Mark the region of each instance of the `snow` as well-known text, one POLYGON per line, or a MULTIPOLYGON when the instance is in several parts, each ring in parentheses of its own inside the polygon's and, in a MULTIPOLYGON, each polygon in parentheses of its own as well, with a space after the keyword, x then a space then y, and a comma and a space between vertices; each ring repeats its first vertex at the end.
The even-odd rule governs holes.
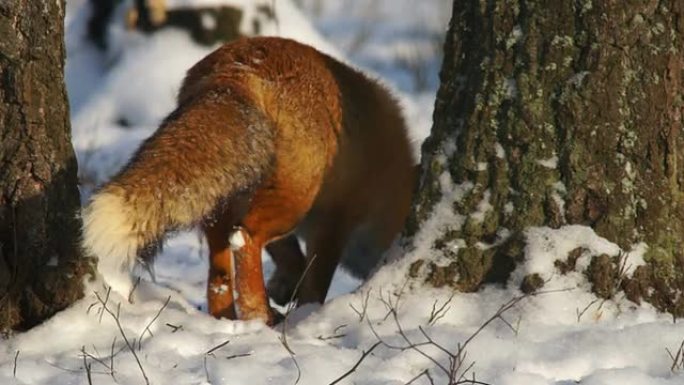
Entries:
MULTIPOLYGON (((143 269, 133 304, 113 292, 108 295, 99 281, 88 282, 86 297, 41 325, 0 342, 0 384, 145 384, 145 375, 151 384, 330 384, 354 366, 365 351, 382 341, 341 384, 408 384, 430 384, 426 369, 436 385, 449 383, 441 368, 466 340, 477 334, 464 348, 466 354, 461 373, 489 384, 510 385, 654 385, 684 384, 681 365, 674 365, 668 353, 677 354, 684 336, 684 329, 667 315, 660 314, 647 304, 637 305, 618 295, 615 299, 603 302, 590 293, 588 281, 581 272, 559 273, 552 264, 579 246, 584 250, 576 265, 586 267, 592 255, 625 253, 627 274, 642 263, 648 245, 638 244, 625 251, 583 226, 528 229, 525 259, 513 273, 506 287, 488 286, 475 293, 454 293, 446 289, 426 288, 405 276, 409 265, 426 256, 442 262, 432 246, 443 230, 460 227, 466 219, 451 210, 453 203, 474 188, 470 183, 456 185, 446 172, 439 179, 443 197, 416 236, 412 249, 407 253, 397 245, 390 251, 390 263, 362 284, 342 271, 337 271, 328 301, 324 306, 306 306, 291 312, 283 325, 272 329, 259 322, 217 320, 206 314, 206 246, 199 235, 191 231, 171 238, 156 261, 154 283, 143 269), (524 297, 517 288, 525 275, 538 272, 546 282, 540 294, 524 297), (428 335, 436 343, 409 347, 407 340, 424 344, 428 335), (504 313, 498 311, 506 304, 512 305, 504 313)), ((67 3, 68 89, 71 101, 73 142, 79 158, 84 196, 115 172, 172 107, 184 71, 212 48, 196 46, 182 31, 167 30, 148 37, 115 27, 111 52, 104 56, 82 40, 88 8, 87 0, 72 0, 67 3)), ((429 0, 417 7, 411 0, 347 0, 343 1, 299 0, 306 12, 300 12, 292 1, 276 0, 278 24, 265 24, 266 33, 296 38, 372 72, 395 90, 405 108, 416 150, 429 129, 438 69, 440 44, 435 44, 434 36, 444 33, 450 13, 449 0, 429 0)), ((171 6, 230 4, 245 6, 254 15, 254 2, 231 0, 167 0, 171 6)), ((482 216, 492 209, 486 194, 476 214, 482 216)), ((443 159, 458 150, 452 140, 443 146, 443 159)), ((271 274, 274 265, 264 257, 265 275, 271 274)), ((462 239, 448 245, 456 250, 466 244, 462 239)), ((541 166, 556 167, 551 159, 541 161, 541 166)), ((505 158, 503 148, 497 147, 497 157, 505 158)), ((505 239, 509 233, 501 228, 499 239, 505 239)))

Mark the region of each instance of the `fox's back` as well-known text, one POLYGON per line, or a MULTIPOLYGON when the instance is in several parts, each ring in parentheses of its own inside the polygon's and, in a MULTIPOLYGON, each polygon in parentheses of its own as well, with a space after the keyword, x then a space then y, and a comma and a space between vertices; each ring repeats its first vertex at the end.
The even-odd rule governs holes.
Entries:
POLYGON ((315 206, 330 206, 344 204, 357 210, 359 215, 374 215, 374 211, 381 210, 395 212, 389 220, 395 224, 390 231, 396 232, 403 222, 409 203, 413 185, 413 161, 404 123, 396 102, 384 88, 361 73, 310 47, 288 39, 264 37, 237 40, 218 49, 190 69, 179 95, 179 103, 211 88, 226 87, 248 95, 272 120, 278 136, 277 157, 278 174, 310 185, 312 192, 323 186, 315 206), (382 206, 400 206, 403 210, 389 210, 382 206))
POLYGON ((244 95, 269 118, 276 132, 276 169, 267 183, 276 186, 284 194, 292 194, 304 197, 311 197, 317 194, 325 174, 330 167, 337 150, 337 137, 342 128, 342 103, 340 90, 336 80, 326 64, 327 57, 312 48, 290 40, 278 38, 252 38, 242 39, 226 44, 199 62, 189 70, 179 95, 179 105, 214 88, 230 89, 233 93, 244 95))

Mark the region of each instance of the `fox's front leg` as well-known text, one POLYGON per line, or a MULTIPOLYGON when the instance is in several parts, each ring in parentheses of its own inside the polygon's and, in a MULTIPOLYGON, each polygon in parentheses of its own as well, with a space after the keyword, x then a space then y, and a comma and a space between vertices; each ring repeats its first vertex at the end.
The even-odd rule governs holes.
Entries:
POLYGON ((268 294, 273 301, 279 305, 283 306, 295 298, 295 289, 305 269, 306 262, 305 257, 302 252, 296 235, 290 233, 290 235, 274 241, 267 245, 266 249, 271 256, 276 268, 269 280, 267 284, 267 290, 268 294))

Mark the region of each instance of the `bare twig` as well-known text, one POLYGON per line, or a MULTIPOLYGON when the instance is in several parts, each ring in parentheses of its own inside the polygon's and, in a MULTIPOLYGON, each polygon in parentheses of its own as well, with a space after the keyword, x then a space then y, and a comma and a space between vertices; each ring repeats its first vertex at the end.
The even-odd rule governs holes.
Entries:
MULTIPOLYGON (((114 336, 111 346, 110 351, 110 368, 112 375, 113 379, 114 377, 114 359, 115 355, 114 351, 116 343, 116 336, 114 336)), ((121 351, 120 349, 119 352, 121 351)))
MULTIPOLYGON (((96 356, 86 351, 85 346, 83 346, 81 350, 82 355, 98 363, 107 370, 111 377, 115 380, 116 380, 113 369, 113 360, 110 361, 110 364, 107 364, 101 357, 97 357, 100 355, 97 351, 93 345, 93 347, 95 351, 98 356, 96 356)), ((92 366, 92 363, 88 364, 92 366)), ((85 359, 84 357, 84 361, 85 363, 85 359)))
POLYGON ((440 319, 444 317, 450 308, 448 306, 451 302, 455 296, 455 292, 450 295, 450 296, 438 309, 437 306, 438 299, 433 304, 431 314, 428 321, 428 325, 433 325, 440 319))
POLYGON ((13 373, 13 377, 15 377, 16 379, 17 367, 18 357, 20 353, 20 350, 17 350, 15 354, 14 360, 13 373))
MULTIPOLYGON (((129 293, 127 299, 129 303, 130 303, 134 302, 132 301, 134 293, 138 287, 141 281, 141 277, 136 277, 134 284, 129 293)), ((153 273, 150 273, 150 274, 154 281, 154 278, 153 273)))
POLYGON ((589 308, 601 299, 597 298, 596 298, 593 300, 580 311, 578 307, 578 309, 576 309, 577 319, 578 324, 580 322, 582 317, 589 308))
POLYGON ((283 320, 282 330, 280 338, 281 343, 294 359, 295 354, 289 346, 287 339, 287 333, 286 335, 288 320, 289 322, 289 316, 295 307, 294 301, 301 285, 316 258, 317 258, 317 254, 314 254, 307 264, 303 272, 299 278, 288 302, 288 307, 283 320))
MULTIPOLYGON (((82 373, 85 369, 81 368, 76 369, 63 367, 56 364, 47 360, 45 360, 46 363, 51 366, 58 369, 69 372, 76 373, 82 373)), ((94 371, 91 370, 91 373, 97 374, 101 374, 105 375, 110 374, 106 372, 94 371)))
POLYGON ((364 321, 362 320, 366 317, 368 304, 370 296, 371 290, 368 290, 365 295, 362 304, 361 310, 356 309, 356 308, 353 304, 349 303, 349 307, 357 314, 359 318, 359 322, 364 321))
POLYGON ((226 340, 222 342, 206 351, 203 358, 203 364, 205 372, 205 374, 207 382, 211 382, 209 380, 209 376, 207 364, 207 357, 212 356, 210 357, 215 357, 213 353, 227 345, 230 341, 231 340, 226 340))
POLYGON ((363 352, 361 356, 357 361, 354 366, 342 375, 328 385, 332 385, 337 384, 345 378, 352 374, 364 360, 375 348, 381 344, 381 341, 377 341, 376 343, 372 345, 369 349, 363 352))
POLYGON ((427 378, 430 383, 430 384, 434 385, 434 382, 429 373, 429 369, 425 369, 406 383, 405 384, 405 385, 409 385, 413 383, 419 379, 420 378, 424 376, 427 378))
POLYGON ((347 324, 344 324, 337 326, 333 331, 332 335, 328 336, 319 335, 317 338, 320 340, 324 341, 333 339, 342 338, 346 336, 346 333, 338 333, 339 330, 344 328, 348 326, 347 324))
POLYGON ((495 314, 484 322, 463 344, 463 349, 483 330, 492 322, 497 319, 501 319, 503 314, 512 308, 522 300, 531 296, 535 296, 547 292, 535 292, 537 293, 526 294, 515 297, 510 300, 502 305, 500 307, 495 314))
POLYGON ((287 310, 282 323, 282 330, 279 339, 282 345, 288 353, 294 364, 297 371, 297 376, 293 385, 297 385, 301 379, 301 369, 295 356, 295 352, 291 348, 287 340, 287 326, 289 319, 289 317, 295 306, 294 301, 301 285, 317 256, 315 253, 308 262, 293 291, 290 298, 287 310))
POLYGON ((232 359, 246 357, 251 356, 251 353, 240 353, 238 354, 234 354, 226 357, 227 360, 231 360, 232 359))
POLYGON ((668 354, 672 360, 672 364, 670 370, 673 372, 680 369, 684 368, 684 338, 679 347, 674 355, 672 353, 667 347, 666 350, 668 354))
POLYGON ((165 325, 172 329, 172 333, 174 333, 178 331, 183 329, 183 326, 181 325, 174 325, 170 323, 165 323, 165 325))
POLYGON ((99 293, 95 292, 96 297, 101 303, 104 311, 106 311, 113 318, 120 333, 125 343, 129 350, 133 355, 139 367, 146 384, 149 385, 150 383, 139 357, 138 357, 133 346, 128 339, 126 335, 120 322, 119 314, 120 312, 120 302, 117 307, 117 312, 115 313, 109 308, 104 300, 100 297, 99 293))
POLYGON ((225 341, 213 347, 206 352, 205 351, 205 355, 213 355, 214 352, 218 350, 227 345, 230 341, 231 340, 225 340, 225 341))
MULTIPOLYGON (((432 362, 443 371, 448 374, 449 372, 447 368, 442 365, 439 361, 422 351, 422 350, 418 348, 425 345, 429 345, 429 342, 418 343, 414 343, 408 339, 401 328, 399 329, 399 333, 402 337, 408 344, 407 346, 402 346, 389 344, 387 341, 383 340, 374 328, 369 319, 368 323, 371 330, 377 339, 383 343, 383 345, 390 349, 395 350, 403 351, 408 350, 413 350, 417 352, 432 362)), ((396 309, 392 308, 389 313, 396 315, 396 309)))
POLYGON ((207 366, 207 355, 204 355, 203 358, 203 365, 205 373, 206 381, 207 383, 211 383, 210 379, 209 378, 209 374, 207 366))
POLYGON ((85 351, 85 345, 84 347, 83 345, 81 350, 83 354, 82 355, 84 368, 86 372, 87 380, 89 385, 92 385, 91 364, 87 362, 87 356, 88 356, 85 351))
POLYGON ((156 321, 163 311, 168 305, 170 301, 171 297, 172 296, 168 296, 166 300, 159 310, 152 319, 146 326, 141 333, 138 339, 138 350, 141 350, 142 346, 142 341, 144 336, 146 332, 149 333, 150 337, 154 336, 153 335, 152 331, 150 330, 150 326, 156 321))
POLYGON ((325 336, 321 335, 317 336, 317 340, 318 339, 322 341, 325 341, 342 338, 346 337, 347 334, 345 333, 341 333, 343 334, 334 334, 329 336, 325 336))
POLYGON ((404 293, 404 290, 409 280, 408 276, 400 288, 398 292, 394 293, 387 293, 387 300, 384 299, 382 291, 380 290, 379 296, 381 300, 388 310, 382 320, 385 321, 392 315, 392 309, 398 309, 402 297, 404 293), (393 304, 392 300, 392 294, 396 297, 396 299, 393 304))
MULTIPOLYGON (((97 293, 96 294, 97 298, 104 308, 105 307, 106 307, 110 297, 111 291, 111 287, 107 286, 106 290, 105 299, 106 300, 102 301, 97 293)), ((104 309, 100 308, 98 311, 99 313, 99 317, 98 322, 100 323, 102 322, 102 318, 104 314, 104 309)))
MULTIPOLYGON (((405 331, 398 317, 398 306, 401 295, 401 291, 397 299, 394 303, 389 295, 386 300, 381 294, 380 299, 388 309, 388 314, 385 318, 392 317, 399 336, 403 339, 403 344, 391 344, 381 338, 374 328, 372 322, 368 322, 370 329, 380 343, 388 348, 401 351, 412 350, 429 360, 447 376, 449 385, 469 384, 474 385, 490 385, 485 382, 476 380, 474 376, 470 379, 465 376, 472 372, 475 362, 467 363, 467 347, 486 327, 496 320, 500 320, 516 334, 518 329, 505 319, 503 315, 527 297, 555 292, 568 291, 569 289, 556 290, 526 294, 514 297, 500 306, 496 312, 482 323, 466 340, 458 345, 455 352, 448 349, 433 339, 422 326, 418 326, 424 341, 413 341, 405 331), (448 359, 448 365, 445 365, 434 356, 421 349, 425 346, 435 348, 448 359)), ((450 300, 448 300, 441 306, 437 308, 437 301, 433 306, 433 310, 430 319, 434 319, 444 312, 450 300)), ((426 368, 410 380, 407 384, 413 383, 422 377, 427 378, 430 383, 435 384, 429 372, 426 368)))
MULTIPOLYGON (((297 371, 297 375, 295 380, 294 385, 297 385, 301 379, 301 369, 297 360, 294 353, 287 347, 285 348, 294 364, 297 371)), ((284 343, 283 346, 287 346, 284 343)), ((282 344, 282 339, 281 342, 282 344)))

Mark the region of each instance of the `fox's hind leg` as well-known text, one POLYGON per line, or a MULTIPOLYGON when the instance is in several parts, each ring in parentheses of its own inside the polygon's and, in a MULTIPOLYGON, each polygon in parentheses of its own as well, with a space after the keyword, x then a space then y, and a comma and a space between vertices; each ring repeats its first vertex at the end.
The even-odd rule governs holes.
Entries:
POLYGON ((209 273, 207 285, 207 300, 209 313, 218 318, 236 319, 236 315, 234 303, 233 290, 234 285, 233 280, 233 255, 228 241, 228 237, 233 226, 223 221, 219 221, 215 223, 207 225, 204 228, 209 248, 209 273))
POLYGON ((296 234, 292 234, 267 244, 266 249, 270 255, 276 267, 276 269, 270 278, 267 284, 267 291, 269 296, 278 304, 282 306, 288 303, 293 297, 294 291, 305 268, 305 258, 302 252, 296 234))
POLYGON ((235 258, 235 288, 238 295, 237 302, 237 307, 239 318, 244 320, 261 319, 269 325, 274 321, 264 286, 261 256, 261 251, 265 242, 262 233, 258 231, 254 232, 240 226, 230 237, 230 242, 235 258))
POLYGON ((241 222, 239 231, 232 236, 233 251, 235 255, 236 289, 238 295, 237 302, 237 309, 240 319, 261 319, 269 323, 273 323, 275 314, 270 307, 263 279, 261 253, 263 247, 272 240, 277 239, 291 232, 304 216, 310 207, 314 195, 298 194, 292 193, 293 189, 281 185, 276 188, 267 188, 257 191, 251 203, 250 209, 241 222))
POLYGON ((235 195, 221 206, 217 207, 215 212, 203 222, 202 227, 206 236, 209 249, 209 272, 207 286, 207 300, 209 313, 218 318, 236 319, 236 315, 234 292, 235 286, 235 278, 234 255, 229 239, 234 230, 248 211, 251 197, 250 192, 244 192, 235 195))

